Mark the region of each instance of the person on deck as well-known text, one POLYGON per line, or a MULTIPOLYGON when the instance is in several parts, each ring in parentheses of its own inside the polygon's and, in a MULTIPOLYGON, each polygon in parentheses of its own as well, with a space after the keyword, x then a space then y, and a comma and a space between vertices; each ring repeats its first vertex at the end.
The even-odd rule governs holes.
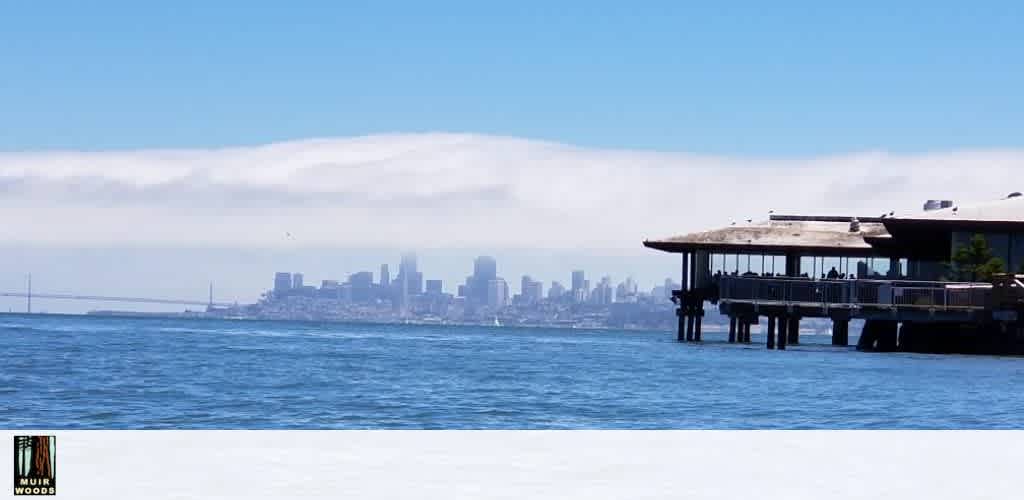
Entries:
POLYGON ((830 271, 829 271, 827 275, 827 279, 831 280, 838 279, 839 277, 839 273, 835 267, 832 267, 830 271))

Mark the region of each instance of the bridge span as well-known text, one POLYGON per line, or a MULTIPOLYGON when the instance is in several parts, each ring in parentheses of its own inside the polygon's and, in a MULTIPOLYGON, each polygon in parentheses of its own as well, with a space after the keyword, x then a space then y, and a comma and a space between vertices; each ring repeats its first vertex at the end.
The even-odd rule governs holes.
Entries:
POLYGON ((35 299, 46 299, 107 302, 136 303, 214 307, 228 307, 238 305, 234 303, 216 302, 209 300, 205 301, 199 300, 154 298, 90 295, 48 293, 9 292, 0 292, 0 297, 6 297, 23 298, 28 300, 35 299))

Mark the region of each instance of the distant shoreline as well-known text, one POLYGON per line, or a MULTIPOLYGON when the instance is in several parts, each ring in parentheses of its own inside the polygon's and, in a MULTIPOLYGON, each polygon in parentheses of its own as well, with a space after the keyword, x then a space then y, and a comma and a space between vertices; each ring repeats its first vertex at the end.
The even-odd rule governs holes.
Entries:
POLYGON ((47 312, 43 313, 9 312, 0 312, 0 317, 70 317, 103 319, 107 318, 128 319, 162 319, 208 321, 263 322, 280 323, 335 324, 397 326, 407 325, 412 326, 474 327, 567 330, 588 331, 616 331, 629 332, 672 333, 666 329, 595 326, 568 326, 546 325, 514 324, 497 326, 487 323, 458 323, 452 322, 444 323, 425 321, 364 321, 354 320, 263 318, 239 317, 217 317, 205 316, 201 313, 119 312, 109 312, 72 313, 47 312))

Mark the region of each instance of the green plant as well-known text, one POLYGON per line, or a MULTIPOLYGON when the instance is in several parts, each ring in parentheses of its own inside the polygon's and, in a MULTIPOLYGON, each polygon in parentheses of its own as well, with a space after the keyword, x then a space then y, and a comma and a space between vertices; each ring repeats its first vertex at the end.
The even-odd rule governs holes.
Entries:
POLYGON ((949 267, 950 276, 957 280, 974 282, 983 281, 990 281, 993 275, 1006 272, 1006 263, 1001 259, 994 256, 984 236, 976 233, 967 245, 963 246, 956 251, 952 258, 949 267))

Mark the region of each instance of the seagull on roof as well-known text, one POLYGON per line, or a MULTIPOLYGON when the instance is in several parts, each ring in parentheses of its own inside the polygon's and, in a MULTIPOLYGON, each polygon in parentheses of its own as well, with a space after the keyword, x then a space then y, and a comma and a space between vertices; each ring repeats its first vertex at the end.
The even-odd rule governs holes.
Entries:
POLYGON ((735 220, 734 222, 733 220, 730 225, 733 226, 737 225, 736 224, 735 220))
POLYGON ((748 223, 752 223, 752 219, 746 219, 747 224, 748 223))

